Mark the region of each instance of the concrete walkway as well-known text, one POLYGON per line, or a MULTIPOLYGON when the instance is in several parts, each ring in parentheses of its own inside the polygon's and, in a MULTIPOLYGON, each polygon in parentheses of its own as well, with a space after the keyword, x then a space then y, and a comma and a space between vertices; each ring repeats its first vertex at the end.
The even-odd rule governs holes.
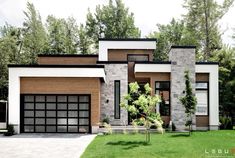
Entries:
POLYGON ((19 134, 21 135, 16 135, 9 137, 7 137, 0 135, 0 158, 79 158, 93 139, 97 136, 95 135, 91 135, 71 134, 19 134))

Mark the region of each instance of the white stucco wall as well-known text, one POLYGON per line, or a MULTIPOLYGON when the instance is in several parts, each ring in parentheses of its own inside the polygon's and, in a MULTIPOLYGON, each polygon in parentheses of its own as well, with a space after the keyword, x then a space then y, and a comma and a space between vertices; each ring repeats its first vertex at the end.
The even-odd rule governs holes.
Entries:
POLYGON ((156 41, 101 41, 103 40, 99 41, 99 61, 108 61, 108 49, 156 49, 156 41))
POLYGON ((105 82, 105 73, 103 68, 39 68, 21 67, 23 68, 17 67, 10 67, 9 70, 9 105, 9 123, 14 125, 17 133, 20 133, 20 81, 20 77, 96 77, 103 78, 105 82))

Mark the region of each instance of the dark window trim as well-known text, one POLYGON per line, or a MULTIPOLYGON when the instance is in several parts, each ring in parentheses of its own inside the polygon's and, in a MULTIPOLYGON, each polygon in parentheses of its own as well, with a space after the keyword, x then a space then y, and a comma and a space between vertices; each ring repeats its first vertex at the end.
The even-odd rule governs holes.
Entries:
POLYGON ((210 104, 209 99, 209 81, 196 81, 196 83, 207 83, 207 88, 195 88, 195 91, 199 90, 198 91, 202 90, 205 91, 206 89, 207 93, 207 107, 208 105, 207 110, 207 115, 195 115, 198 116, 203 116, 201 117, 205 116, 203 117, 209 117, 209 102, 210 104))
POLYGON ((10 68, 14 67, 12 68, 17 67, 23 67, 38 68, 104 68, 104 65, 46 65, 48 64, 42 65, 37 65, 39 64, 31 65, 24 65, 20 64, 22 65, 18 64, 20 65, 14 64, 9 64, 8 67, 10 68))
MULTIPOLYGON (((155 81, 155 86, 154 84, 155 88, 155 93, 156 95, 156 90, 162 90, 165 91, 163 90, 167 91, 168 89, 169 93, 169 115, 160 115, 163 116, 171 116, 171 82, 169 81, 155 81), (158 82, 165 83, 169 83, 169 88, 156 88, 156 83, 158 82)), ((160 109, 160 104, 159 106, 159 111, 160 109)), ((159 112, 160 114, 160 111, 159 112)))
MULTIPOLYGON (((70 134, 75 133, 88 133, 86 132, 79 132, 79 126, 85 126, 89 127, 89 133, 92 133, 91 122, 91 94, 21 94, 20 97, 20 129, 21 133, 66 133, 70 134), (78 96, 78 102, 75 103, 88 103, 89 107, 89 109, 85 110, 86 109, 81 110, 77 109, 69 109, 71 110, 63 109, 57 109, 57 105, 55 110, 50 110, 45 107, 45 109, 39 109, 35 110, 36 96, 52 96, 56 96, 56 101, 52 103, 54 103, 58 104, 58 96, 66 96, 67 100, 68 98, 68 96, 78 96), (36 119, 35 118, 46 118, 44 119, 51 118, 56 118, 54 119, 61 118, 66 118, 71 119, 69 118, 75 119, 73 118, 78 118, 78 124, 66 124, 68 125, 58 124, 56 120, 56 124, 43 124, 43 125, 45 128, 45 132, 35 132, 36 125, 37 126, 43 126, 39 124, 35 124, 36 119), (24 97, 25 95, 32 96, 34 96, 34 102, 30 102, 33 103, 34 103, 34 109, 24 109, 24 97), (68 111, 76 111, 78 112, 78 116, 76 117, 68 117, 58 117, 57 112, 58 111, 68 111), (34 132, 24 132, 24 125, 29 126, 34 126, 34 132), (46 117, 46 112, 48 111, 56 111, 56 116, 54 117, 46 117), (89 117, 79 117, 79 111, 88 111, 89 115, 89 117), (24 118, 34 118, 34 122, 33 124, 25 124, 24 122, 24 118), (58 126, 67 126, 67 132, 58 132, 57 127, 58 126), (79 96, 88 96, 89 98, 90 99, 86 102, 79 102, 79 96), (56 128, 56 132, 47 132, 46 130, 47 126, 55 126, 56 128), (78 128, 78 132, 69 132, 68 129, 69 126, 77 126, 78 128), (37 111, 45 111, 45 117, 37 116, 35 116, 35 112, 37 111), (34 111, 34 116, 25 117, 24 111, 34 111), (80 118, 83 119, 88 119, 88 125, 85 125, 79 124, 79 120, 80 118)), ((47 97, 45 98, 47 101, 47 97)), ((42 102, 45 103, 46 105, 46 102, 42 102)))
MULTIPOLYGON (((134 60, 129 60, 129 56, 147 56, 148 57, 148 61, 143 60, 144 62, 148 62, 149 60, 149 54, 127 54, 127 61, 130 62, 137 62, 134 60)), ((140 60, 140 62, 141 62, 141 61, 140 60)))
POLYGON ((120 80, 114 80, 114 118, 116 119, 120 119, 120 98, 121 96, 120 91, 121 85, 120 84, 121 84, 120 80), (119 92, 118 91, 119 95, 119 105, 116 105, 116 83, 119 83, 119 92), (119 111, 119 116, 116 116, 116 107, 119 106, 119 110, 118 113, 119 111))

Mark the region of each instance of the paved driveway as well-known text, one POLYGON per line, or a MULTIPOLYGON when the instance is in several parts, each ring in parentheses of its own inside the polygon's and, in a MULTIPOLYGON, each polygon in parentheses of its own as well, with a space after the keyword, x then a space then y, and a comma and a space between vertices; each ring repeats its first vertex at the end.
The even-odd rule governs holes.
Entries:
POLYGON ((1 135, 0 136, 0 158, 78 158, 81 156, 85 149, 89 144, 95 137, 97 135, 91 135, 69 134, 19 134, 21 135, 16 135, 9 137, 5 137, 1 135))

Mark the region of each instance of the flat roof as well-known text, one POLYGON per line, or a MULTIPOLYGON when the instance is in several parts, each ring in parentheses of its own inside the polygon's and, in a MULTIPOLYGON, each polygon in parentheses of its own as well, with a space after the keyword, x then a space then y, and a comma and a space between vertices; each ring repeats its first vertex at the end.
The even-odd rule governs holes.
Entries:
POLYGON ((99 38, 99 41, 157 41, 157 39, 155 38, 99 38))
POLYGON ((173 45, 172 44, 171 49, 174 48, 188 49, 196 49, 196 46, 190 45, 182 45, 176 46, 178 45, 173 45))
POLYGON ((39 54, 38 57, 98 57, 98 54, 39 54))
POLYGON ((11 68, 23 68, 21 67, 28 68, 104 68, 104 65, 49 65, 45 64, 41 65, 21 65, 17 64, 19 65, 13 64, 9 64, 8 67, 11 68))

